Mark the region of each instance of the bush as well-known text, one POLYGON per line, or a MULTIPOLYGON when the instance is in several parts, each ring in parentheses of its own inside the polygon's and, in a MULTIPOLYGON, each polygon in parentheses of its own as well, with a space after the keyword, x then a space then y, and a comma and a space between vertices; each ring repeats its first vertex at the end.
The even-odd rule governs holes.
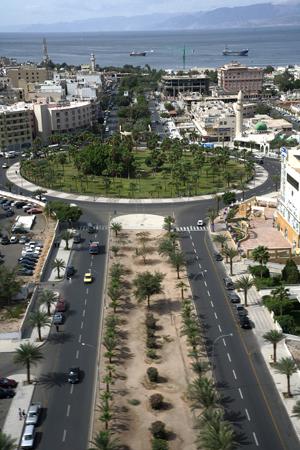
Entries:
POLYGON ((145 320, 146 327, 151 329, 155 330, 156 328, 157 319, 154 318, 153 314, 150 314, 150 313, 146 315, 146 322, 145 320))
POLYGON ((290 259, 286 262, 285 266, 282 271, 282 279, 287 283, 291 284, 295 284, 299 283, 300 279, 300 274, 296 264, 294 260, 290 259))
POLYGON ((153 409, 157 410, 162 409, 163 405, 163 397, 162 395, 157 393, 158 394, 155 394, 151 395, 150 400, 150 404, 152 408, 153 409))
POLYGON ((140 404, 141 403, 140 400, 136 399, 131 399, 127 401, 129 402, 128 403, 131 405, 136 406, 140 404))
POLYGON ((152 443, 152 450, 168 450, 169 448, 168 442, 165 440, 164 439, 160 439, 154 438, 151 443, 152 443))
POLYGON ((149 349, 153 349, 157 348, 156 339, 155 337, 147 337, 146 341, 146 345, 149 349))
POLYGON ((158 382, 158 375, 159 377, 158 370, 154 367, 149 367, 147 370, 147 374, 150 382, 158 382))
POLYGON ((236 200, 236 196, 234 192, 225 192, 222 197, 224 205, 226 206, 232 204, 230 203, 234 203, 236 200))
POLYGON ((252 276, 255 277, 270 278, 270 274, 269 270, 266 266, 256 265, 254 266, 248 266, 248 268, 252 276))
POLYGON ((151 359, 157 359, 157 354, 155 350, 154 349, 151 349, 147 350, 146 356, 151 359))
POLYGON ((162 439, 162 440, 166 439, 167 435, 164 422, 158 421, 156 421, 151 424, 150 431, 152 434, 154 438, 158 439, 162 439))
POLYGON ((290 315, 282 315, 284 316, 280 316, 276 317, 276 319, 280 325, 284 333, 293 334, 295 333, 296 329, 295 321, 293 317, 290 315))
POLYGON ((154 338, 155 336, 155 330, 154 330, 151 328, 147 328, 147 338, 154 338))

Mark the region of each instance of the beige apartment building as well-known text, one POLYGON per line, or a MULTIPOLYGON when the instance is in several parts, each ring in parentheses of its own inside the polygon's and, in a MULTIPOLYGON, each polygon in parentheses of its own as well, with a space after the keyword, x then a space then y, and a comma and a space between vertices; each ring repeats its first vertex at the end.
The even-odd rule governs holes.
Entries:
POLYGON ((226 64, 218 69, 218 85, 227 93, 236 94, 241 91, 245 94, 258 94, 262 92, 263 84, 264 72, 262 68, 254 67, 248 67, 237 62, 233 62, 229 64, 226 64))
POLYGON ((28 105, 24 103, 16 103, 16 104, 9 106, 0 105, 0 150, 21 150, 22 147, 31 146, 35 133, 35 123, 33 110, 31 105, 28 105))
POLYGON ((50 70, 43 67, 39 67, 33 64, 31 65, 26 65, 14 66, 6 68, 6 75, 10 80, 12 87, 20 88, 24 88, 27 83, 40 83, 53 78, 53 71, 50 70))

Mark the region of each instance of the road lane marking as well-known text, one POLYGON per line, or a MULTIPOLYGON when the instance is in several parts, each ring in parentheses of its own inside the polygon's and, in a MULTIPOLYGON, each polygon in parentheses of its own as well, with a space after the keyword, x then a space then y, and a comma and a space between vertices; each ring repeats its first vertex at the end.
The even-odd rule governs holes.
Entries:
POLYGON ((227 352, 227 356, 230 363, 232 361, 231 358, 230 354, 228 353, 227 352))
POLYGON ((81 330, 83 328, 84 322, 82 320, 81 325, 81 330))
POLYGON ((62 442, 65 442, 66 438, 67 431, 65 430, 64 429, 62 440, 62 442))
POLYGON ((70 394, 72 394, 74 389, 74 385, 72 384, 71 383, 70 394))
POLYGON ((259 445, 255 432, 253 432, 253 435, 256 446, 258 447, 259 445))
POLYGON ((194 247, 194 252, 196 255, 196 249, 194 247))
POLYGON ((214 314, 214 315, 217 320, 218 318, 218 317, 215 311, 214 314))
POLYGON ((212 307, 214 308, 214 304, 211 300, 210 302, 212 307))
POLYGON ((219 331, 222 332, 222 329, 220 325, 218 325, 219 331))
POLYGON ((76 359, 80 358, 79 357, 79 350, 77 350, 76 353, 76 359))
POLYGON ((89 291, 89 288, 87 286, 86 293, 87 295, 89 291))
POLYGON ((86 298, 84 304, 85 302, 85 307, 87 303, 87 300, 86 298))
POLYGON ((209 297, 211 296, 210 293, 209 289, 208 291, 207 289, 207 293, 209 297))
POLYGON ((244 398, 242 392, 240 388, 238 389, 241 399, 243 399, 244 398))
POLYGON ((223 343, 226 348, 226 342, 224 338, 223 339, 223 343))
POLYGON ((80 334, 79 336, 78 343, 81 343, 82 335, 80 334))
POLYGON ((66 416, 69 417, 70 411, 70 405, 68 405, 67 410, 66 416))
POLYGON ((251 421, 249 413, 247 409, 245 409, 245 411, 247 418, 249 422, 251 421))
POLYGON ((196 257, 197 261, 199 258, 199 256, 197 254, 196 257))
POLYGON ((200 269, 202 268, 200 267, 202 267, 200 263, 198 264, 200 269))
POLYGON ((85 312, 86 314, 85 308, 82 313, 82 316, 85 317, 85 312))
POLYGON ((207 283, 205 279, 204 282, 204 283, 207 288, 207 283))
POLYGON ((237 380, 237 378, 234 368, 233 370, 233 375, 236 380, 237 380))

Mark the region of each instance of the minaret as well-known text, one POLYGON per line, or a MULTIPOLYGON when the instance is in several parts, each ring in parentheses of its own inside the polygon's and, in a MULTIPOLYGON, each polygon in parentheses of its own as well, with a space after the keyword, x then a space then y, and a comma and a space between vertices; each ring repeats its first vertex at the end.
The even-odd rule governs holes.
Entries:
POLYGON ((91 53, 90 60, 90 67, 92 72, 95 72, 96 68, 96 61, 94 53, 91 53))
POLYGON ((235 105, 236 123, 235 138, 237 139, 242 137, 243 135, 243 95, 242 91, 239 91, 237 99, 237 103, 235 105))
POLYGON ((43 63, 44 61, 46 68, 48 65, 49 61, 49 57, 48 53, 47 44, 46 38, 43 38, 43 63))

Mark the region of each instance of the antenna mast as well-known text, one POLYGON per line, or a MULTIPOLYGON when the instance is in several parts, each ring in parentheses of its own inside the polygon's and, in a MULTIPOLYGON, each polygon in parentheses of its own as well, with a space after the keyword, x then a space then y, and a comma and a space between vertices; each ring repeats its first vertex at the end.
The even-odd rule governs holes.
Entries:
POLYGON ((185 70, 186 66, 186 49, 184 44, 183 53, 183 70, 185 70))
POLYGON ((43 61, 45 64, 47 68, 49 61, 48 49, 47 46, 47 42, 46 38, 43 38, 43 61))

